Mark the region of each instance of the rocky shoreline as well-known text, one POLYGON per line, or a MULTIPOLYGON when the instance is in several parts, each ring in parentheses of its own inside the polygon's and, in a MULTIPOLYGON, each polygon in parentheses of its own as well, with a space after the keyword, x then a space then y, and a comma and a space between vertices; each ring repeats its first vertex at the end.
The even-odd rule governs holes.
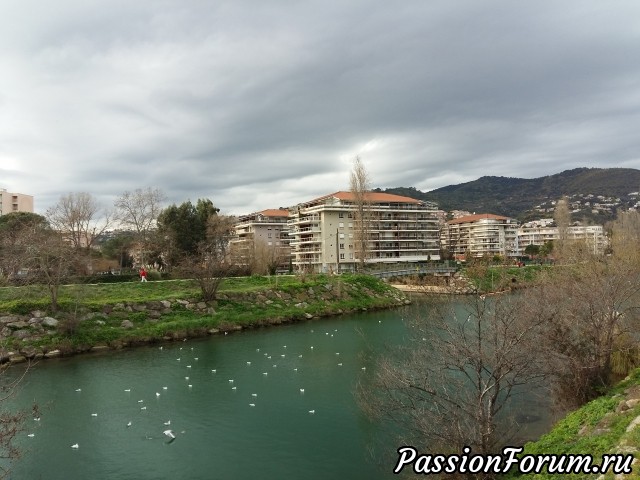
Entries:
POLYGON ((330 282, 321 286, 309 287, 296 292, 289 292, 276 289, 267 289, 250 292, 222 293, 214 302, 204 302, 193 299, 156 300, 141 302, 123 302, 104 306, 98 311, 80 311, 72 315, 67 312, 55 316, 39 310, 32 311, 25 315, 0 313, 0 340, 5 345, 11 343, 15 348, 0 348, 0 364, 5 366, 36 360, 54 358, 90 352, 101 352, 161 342, 168 342, 211 335, 224 334, 242 330, 373 309, 398 307, 410 303, 405 294, 397 289, 389 288, 382 292, 355 285, 342 285, 340 289, 330 282), (117 340, 72 346, 70 342, 61 347, 52 340, 86 322, 90 322, 91 327, 98 330, 115 329, 122 334, 117 340), (193 329, 185 328, 176 328, 158 336, 150 336, 136 332, 139 325, 160 324, 176 312, 189 313, 195 318, 209 320, 210 326, 193 329), (265 313, 242 323, 232 322, 225 319, 225 305, 231 305, 238 309, 249 311, 259 309, 265 313), (353 300, 363 296, 368 300, 355 308, 340 307, 341 302, 353 300))

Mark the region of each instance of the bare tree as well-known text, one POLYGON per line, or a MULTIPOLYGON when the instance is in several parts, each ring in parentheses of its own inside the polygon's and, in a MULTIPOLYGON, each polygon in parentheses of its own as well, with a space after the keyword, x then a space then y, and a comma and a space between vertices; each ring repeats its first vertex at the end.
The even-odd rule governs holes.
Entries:
POLYGON ((518 425, 510 410, 514 397, 527 393, 544 378, 547 370, 538 345, 548 317, 523 315, 526 299, 522 296, 501 296, 489 298, 475 295, 468 297, 464 308, 456 308, 448 301, 431 305, 432 317, 412 320, 411 325, 412 339, 409 345, 380 361, 373 385, 359 387, 358 396, 366 411, 373 416, 391 421, 396 431, 401 431, 403 444, 421 446, 437 452, 459 452, 467 445, 477 454, 493 453, 512 440, 518 425))
POLYGON ((111 223, 111 213, 101 208, 96 199, 89 193, 82 192, 78 193, 71 193, 62 196, 57 204, 47 210, 46 216, 52 228, 62 234, 78 253, 83 252, 87 256, 88 270, 92 269, 90 261, 90 252, 98 237, 108 229, 111 223))
POLYGON ((371 186, 370 177, 363 162, 361 160, 359 156, 356 156, 350 175, 350 191, 353 195, 354 211, 354 243, 360 271, 364 270, 366 261, 370 254, 369 241, 369 234, 371 226, 371 206, 369 200, 369 191, 371 186))
POLYGON ((136 237, 136 241, 139 242, 141 250, 141 260, 144 265, 145 261, 145 253, 149 245, 151 232, 155 229, 158 216, 162 209, 162 204, 165 200, 166 196, 162 190, 149 188, 145 189, 137 189, 133 191, 125 191, 114 203, 116 210, 116 217, 122 226, 133 231, 136 237))
MULTIPOLYGON (((25 429, 25 422, 29 414, 34 418, 39 418, 39 407, 35 403, 30 410, 23 409, 15 411, 11 411, 4 409, 0 415, 0 458, 8 462, 21 458, 22 451, 16 441, 18 437, 25 429)), ((0 404, 2 404, 10 399, 16 392, 20 384, 28 372, 30 364, 18 375, 10 378, 4 373, 0 382, 0 404)), ((9 467, 0 466, 0 479, 8 478, 11 473, 9 467)))
POLYGON ((635 210, 633 211, 620 212, 615 220, 610 224, 611 234, 611 251, 615 257, 634 263, 640 267, 640 251, 637 246, 640 245, 640 212, 635 210))
POLYGON ((202 300, 207 301, 215 300, 220 284, 232 272, 234 267, 229 255, 229 243, 234 231, 235 217, 215 214, 210 216, 207 222, 207 239, 198 245, 198 249, 196 255, 187 255, 180 264, 179 270, 183 275, 187 275, 196 280, 201 288, 202 300))
POLYGON ((265 275, 275 275, 279 266, 280 268, 287 259, 287 254, 286 247, 273 243, 270 245, 263 240, 258 240, 253 242, 253 260, 254 272, 265 275))
POLYGON ((598 259, 588 260, 554 270, 541 281, 541 285, 530 292, 533 305, 552 305, 555 312, 554 322, 549 325, 545 341, 540 344, 546 346, 549 358, 554 359, 555 389, 558 403, 573 407, 596 397, 601 389, 611 384, 613 370, 612 360, 614 356, 636 349, 637 342, 633 340, 640 316, 640 272, 637 265, 616 258, 605 257, 598 259))
POLYGON ((568 230, 571 223, 571 214, 567 197, 565 196, 556 202, 554 214, 554 218, 558 231, 558 238, 554 245, 554 252, 562 261, 568 252, 568 230))

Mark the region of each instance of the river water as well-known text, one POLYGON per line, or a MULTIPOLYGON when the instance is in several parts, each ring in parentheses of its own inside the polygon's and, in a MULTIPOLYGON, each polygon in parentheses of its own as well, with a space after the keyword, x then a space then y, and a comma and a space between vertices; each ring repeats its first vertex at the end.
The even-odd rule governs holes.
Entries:
MULTIPOLYGON (((28 407, 35 401, 41 409, 40 421, 28 419, 25 432, 19 435, 24 457, 11 466, 11 479, 207 479, 280 479, 285 478, 324 479, 393 479, 393 464, 381 465, 371 456, 369 446, 379 439, 380 429, 360 412, 353 395, 355 382, 368 382, 375 370, 375 357, 394 344, 402 343, 407 334, 402 318, 411 312, 407 308, 331 318, 182 342, 40 362, 28 372, 15 397, 3 403, 4 408, 28 407), (162 432, 170 429, 174 439, 162 432)), ((538 428, 547 428, 543 420, 538 428)))

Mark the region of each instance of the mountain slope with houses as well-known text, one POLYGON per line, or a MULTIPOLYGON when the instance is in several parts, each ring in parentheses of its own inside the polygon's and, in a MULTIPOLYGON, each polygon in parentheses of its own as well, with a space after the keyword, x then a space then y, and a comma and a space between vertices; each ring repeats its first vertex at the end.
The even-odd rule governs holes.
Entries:
POLYGON ((577 168, 553 175, 530 179, 490 176, 485 176, 471 182, 448 186, 427 192, 423 192, 412 187, 399 187, 376 190, 434 202, 443 210, 464 210, 481 213, 491 213, 508 216, 524 221, 553 215, 553 202, 564 196, 568 197, 572 206, 574 220, 581 220, 602 224, 614 218, 618 210, 640 205, 640 170, 625 168, 577 168))

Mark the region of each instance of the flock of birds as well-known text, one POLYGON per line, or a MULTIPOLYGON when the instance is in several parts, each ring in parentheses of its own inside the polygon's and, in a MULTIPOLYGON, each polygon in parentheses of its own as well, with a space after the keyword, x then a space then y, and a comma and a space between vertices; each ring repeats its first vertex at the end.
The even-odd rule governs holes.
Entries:
MULTIPOLYGON (((246 361, 246 368, 256 364, 263 365, 271 365, 270 369, 276 369, 279 365, 278 360, 284 362, 280 365, 285 368, 291 368, 293 372, 297 372, 305 355, 304 351, 298 350, 294 353, 289 353, 286 345, 282 345, 282 353, 274 354, 266 352, 261 352, 260 348, 255 348, 256 354, 260 356, 258 360, 254 359, 246 361), (292 357, 297 361, 286 363, 288 357, 292 357)), ((169 347, 161 346, 157 350, 174 353, 177 349, 180 356, 175 358, 175 362, 183 367, 185 385, 188 390, 194 389, 190 373, 196 371, 200 357, 196 356, 195 348, 183 346, 179 347, 173 346, 169 347)), ((172 420, 165 420, 163 424, 162 434, 167 438, 166 444, 174 442, 177 437, 176 432, 170 428, 172 420)), ((255 408, 258 400, 258 392, 250 392, 249 408, 255 408)), ((169 386, 163 386, 155 392, 155 397, 159 401, 161 396, 168 390, 169 386)), ((143 413, 148 409, 144 399, 138 399, 139 411, 143 413)), ((340 352, 335 352, 335 367, 342 367, 344 363, 340 360, 340 352)), ((230 377, 227 382, 233 392, 237 390, 236 380, 230 377)), ((339 331, 336 329, 324 332, 324 336, 332 337, 339 331)), ((219 368, 210 368, 210 375, 217 375, 219 368)), ((123 392, 129 396, 132 392, 132 388, 125 388, 123 392)), ((316 408, 308 409, 308 414, 313 416, 316 412, 316 408)), ((128 429, 135 423, 130 419, 125 425, 128 429)), ((73 443, 71 449, 80 449, 79 443, 73 443)), ((266 370, 262 372, 263 377, 268 377, 270 371, 266 370)), ((308 352, 314 352, 314 345, 308 346, 308 352)), ((300 395, 305 395, 305 388, 299 388, 300 395)), ((75 393, 82 394, 82 388, 76 388, 75 393)), ((98 417, 98 412, 93 412, 90 417, 98 417)), ((29 433, 27 437, 35 437, 34 433, 29 433)), ((37 417, 33 420, 39 422, 41 418, 37 417)), ((362 365, 361 370, 367 370, 362 365)), ((186 433, 183 429, 180 434, 186 433)), ((199 374, 202 369, 197 369, 199 374)), ((314 333, 313 328, 309 332, 314 333)), ((154 438, 147 436, 148 439, 154 438)))

